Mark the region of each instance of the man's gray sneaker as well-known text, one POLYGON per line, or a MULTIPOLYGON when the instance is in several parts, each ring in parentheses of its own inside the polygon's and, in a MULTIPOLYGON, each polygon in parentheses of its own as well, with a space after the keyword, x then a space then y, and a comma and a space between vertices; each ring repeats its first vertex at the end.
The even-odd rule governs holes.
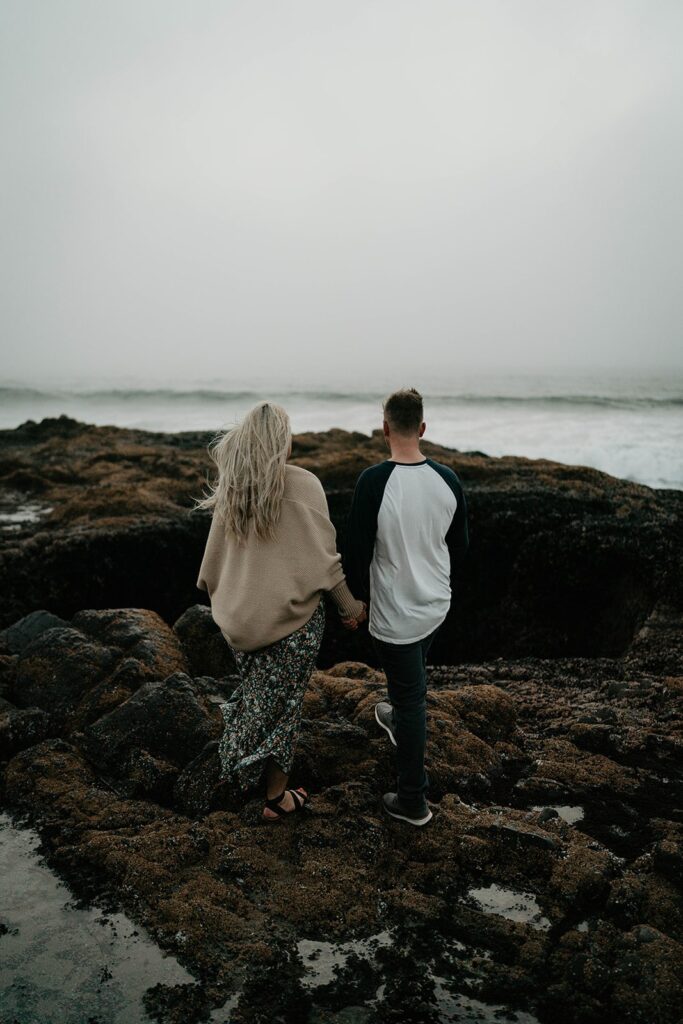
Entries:
POLYGON ((422 809, 407 808, 401 803, 397 793, 390 792, 383 795, 382 800, 384 808, 388 814, 395 818, 417 826, 422 826, 429 822, 433 816, 432 812, 425 801, 424 805, 422 809))
POLYGON ((387 701, 380 701, 375 706, 375 718, 378 723, 388 734, 394 746, 396 746, 396 741, 393 729, 393 706, 387 701))

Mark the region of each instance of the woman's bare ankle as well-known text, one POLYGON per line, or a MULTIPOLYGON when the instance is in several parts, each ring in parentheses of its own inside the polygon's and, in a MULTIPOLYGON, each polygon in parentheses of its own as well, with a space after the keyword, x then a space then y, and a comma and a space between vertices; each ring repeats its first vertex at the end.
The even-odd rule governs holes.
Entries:
POLYGON ((268 760, 266 772, 266 799, 273 799, 281 795, 286 789, 288 780, 288 776, 284 774, 271 756, 268 760))

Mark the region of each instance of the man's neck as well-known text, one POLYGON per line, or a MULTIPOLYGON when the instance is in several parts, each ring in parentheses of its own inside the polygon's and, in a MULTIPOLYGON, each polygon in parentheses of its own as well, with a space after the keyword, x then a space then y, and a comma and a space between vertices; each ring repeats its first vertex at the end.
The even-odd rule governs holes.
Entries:
POLYGON ((394 442, 390 446, 390 460, 400 463, 418 463, 423 462, 425 458, 424 454, 420 451, 419 444, 415 442, 409 442, 405 444, 398 444, 394 442))

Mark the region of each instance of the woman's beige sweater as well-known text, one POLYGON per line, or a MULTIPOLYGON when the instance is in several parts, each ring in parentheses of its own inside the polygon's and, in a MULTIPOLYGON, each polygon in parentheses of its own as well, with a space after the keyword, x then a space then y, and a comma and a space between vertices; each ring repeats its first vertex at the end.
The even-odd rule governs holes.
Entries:
POLYGON ((212 616, 230 645, 238 650, 250 651, 262 648, 288 635, 306 623, 314 612, 323 591, 328 592, 344 617, 356 618, 363 607, 349 591, 336 546, 336 531, 330 519, 326 496, 321 483, 315 475, 303 468, 288 464, 285 468, 285 491, 275 538, 271 540, 258 539, 252 532, 243 544, 225 530, 218 515, 214 513, 196 586, 209 592, 212 616))

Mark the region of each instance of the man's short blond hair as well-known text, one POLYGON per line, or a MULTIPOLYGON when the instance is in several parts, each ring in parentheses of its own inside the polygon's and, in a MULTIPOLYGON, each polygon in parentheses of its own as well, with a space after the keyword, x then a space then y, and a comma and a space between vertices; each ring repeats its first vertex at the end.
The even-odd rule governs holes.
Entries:
POLYGON ((385 401, 383 405, 383 414, 391 429, 399 434, 406 435, 418 434, 420 426, 423 421, 423 400, 421 394, 414 388, 405 388, 392 393, 385 401))

